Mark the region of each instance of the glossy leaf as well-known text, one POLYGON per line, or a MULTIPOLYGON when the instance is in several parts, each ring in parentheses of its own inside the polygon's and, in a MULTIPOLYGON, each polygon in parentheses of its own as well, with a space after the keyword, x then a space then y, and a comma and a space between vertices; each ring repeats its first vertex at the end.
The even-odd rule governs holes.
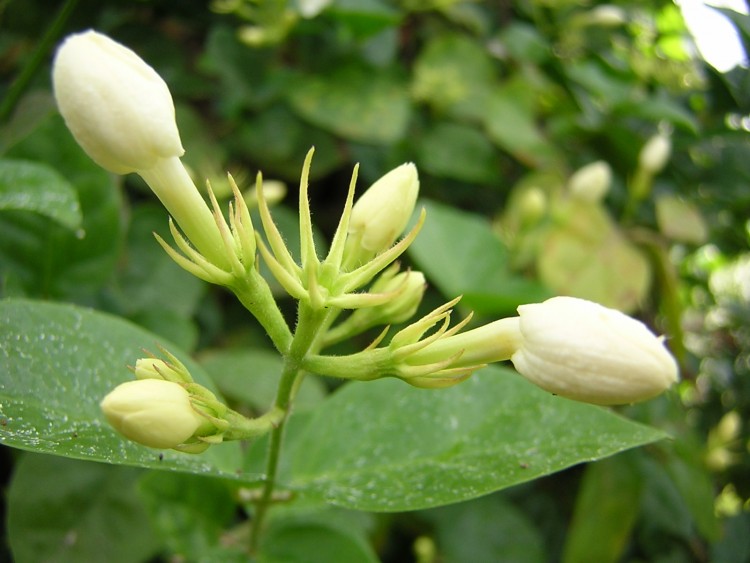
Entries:
POLYGON ((435 284, 447 298, 463 294, 462 304, 484 313, 511 313, 519 304, 543 300, 547 295, 546 290, 537 283, 517 276, 509 271, 507 250, 493 231, 488 221, 482 217, 464 212, 430 201, 422 200, 417 207, 427 209, 427 218, 420 234, 409 249, 409 253, 420 269, 425 272, 429 282, 435 284))
POLYGON ((36 563, 42 561, 54 561, 60 563, 78 563, 84 561, 107 561, 111 563, 140 563, 155 555, 160 545, 147 519, 145 510, 136 493, 136 485, 140 472, 131 468, 110 466, 50 456, 26 454, 18 462, 8 492, 8 531, 14 559, 17 563, 36 563))
POLYGON ((258 563, 327 563, 337 561, 346 561, 366 563, 376 563, 378 559, 368 544, 338 528, 321 522, 299 522, 271 527, 260 548, 258 563))
POLYGON ((424 512, 419 515, 434 525, 434 533, 441 560, 447 563, 462 563, 468 561, 501 561, 505 563, 541 563, 547 560, 544 549, 541 534, 527 516, 500 495, 490 495, 476 500, 439 508, 424 512))
POLYGON ((41 122, 34 132, 12 147, 6 155, 10 158, 40 161, 50 165, 75 188, 80 205, 83 219, 81 227, 74 232, 44 217, 22 212, 6 212, 0 215, 0 269, 4 276, 17 280, 28 295, 71 299, 89 302, 113 272, 118 257, 121 237, 121 201, 113 176, 99 167, 78 147, 59 116, 54 115, 41 122))
POLYGON ((175 559, 182 558, 193 561, 246 561, 243 551, 244 545, 240 542, 233 546, 221 541, 224 533, 234 523, 236 510, 234 492, 226 481, 179 473, 153 471, 142 475, 137 487, 144 506, 160 535, 175 559))
POLYGON ((572 521, 567 535, 563 560, 567 563, 574 563, 589 559, 603 563, 620 561, 638 515, 640 509, 643 480, 633 455, 625 454, 618 457, 600 461, 587 467, 578 495, 572 521))
MULTIPOLYGON (((216 383, 223 395, 251 407, 257 412, 262 413, 272 407, 284 363, 278 353, 263 349, 238 349, 212 352, 200 358, 200 363, 216 383)), ((295 411, 305 410, 321 404, 327 392, 321 381, 314 376, 307 376, 301 385, 295 400, 295 411)))
MULTIPOLYGON (((162 452, 127 441, 107 424, 99 408, 99 402, 115 385, 134 378, 127 367, 144 355, 143 349, 158 352, 158 346, 163 346, 180 357, 180 352, 164 340, 116 317, 69 305, 11 299, 0 302, 0 443, 17 448, 81 459, 128 465, 185 471, 199 474, 236 476, 240 461, 238 443, 231 443, 213 447, 200 456, 179 453, 171 450, 162 452)), ((211 385, 202 369, 183 356, 183 360, 196 380, 211 385)))
POLYGON ((461 384, 444 390, 430 391, 413 388, 400 381, 390 379, 346 385, 315 411, 287 453, 282 481, 304 496, 312 496, 343 507, 375 511, 400 511, 431 507, 468 500, 584 462, 605 457, 665 437, 662 432, 622 418, 608 410, 548 395, 509 370, 491 366, 461 384))
POLYGON ((8 159, 1 159, 0 164, 0 211, 9 209, 31 211, 47 216, 69 229, 76 229, 80 224, 82 219, 76 191, 65 179, 49 166, 31 161, 8 159))
POLYGON ((490 183, 494 181, 498 165, 494 147, 478 129, 458 124, 445 122, 437 125, 426 133, 419 141, 418 150, 418 164, 420 169, 437 176, 478 183, 490 183))
POLYGON ((293 87, 289 91, 290 104, 300 116, 314 124, 350 140, 383 144, 395 142, 405 135, 410 112, 410 106, 406 86, 396 73, 374 72, 364 67, 356 66, 342 66, 325 75, 300 75, 295 78, 293 87))

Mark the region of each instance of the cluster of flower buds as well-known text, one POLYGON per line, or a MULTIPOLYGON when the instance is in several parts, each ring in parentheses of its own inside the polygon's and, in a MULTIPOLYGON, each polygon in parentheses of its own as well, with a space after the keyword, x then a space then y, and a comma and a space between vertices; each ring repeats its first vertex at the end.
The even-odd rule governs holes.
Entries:
MULTIPOLYGON (((416 387, 437 388, 455 385, 489 363, 510 360, 520 374, 543 389, 571 399, 605 405, 638 402, 656 396, 677 381, 677 365, 661 340, 641 323, 621 313, 581 299, 562 297, 519 307, 517 317, 507 318, 461 333, 471 317, 451 326, 451 316, 458 297, 395 333, 387 345, 381 346, 388 328, 365 350, 345 357, 318 354, 322 348, 378 325, 406 322, 416 311, 426 288, 424 274, 393 265, 416 237, 424 220, 424 211, 410 231, 400 240, 414 212, 420 183, 414 163, 402 164, 379 179, 354 202, 358 168, 354 169, 342 215, 325 259, 318 258, 308 200, 308 180, 313 150, 308 153, 303 166, 299 190, 300 262, 295 261, 273 219, 260 175, 256 187, 259 211, 266 241, 254 230, 246 203, 232 177, 228 178, 235 197, 226 221, 209 186, 210 208, 179 161, 183 151, 174 116, 174 107, 168 88, 155 71, 130 50, 93 30, 68 37, 56 54, 53 77, 59 109, 75 138, 96 163, 117 174, 137 172, 150 186, 182 231, 169 222, 179 253, 159 237, 158 241, 178 264, 203 280, 229 287, 264 326, 281 354, 293 353, 295 341, 255 263, 257 249, 281 286, 300 303, 300 311, 316 317, 316 333, 306 340, 298 361, 301 368, 324 375, 361 380, 395 376, 416 387), (354 310, 345 320, 334 324, 342 309, 354 310)), ((227 407, 205 387, 194 382, 184 365, 169 353, 166 360, 144 357, 135 364, 136 380, 119 385, 100 404, 110 424, 129 439, 151 447, 200 453, 211 444, 265 434, 286 415, 278 406, 256 419, 249 419, 227 407)), ((612 173, 606 163, 596 162, 575 173, 567 186, 572 197, 598 203, 608 191, 612 173)), ((656 140, 641 156, 641 167, 653 174, 664 165, 669 151, 656 140)), ((532 218, 542 213, 546 202, 530 200, 532 218)))
POLYGON ((356 291, 368 284, 384 269, 399 257, 417 236, 425 216, 422 214, 416 226, 400 241, 394 245, 395 240, 405 229, 414 209, 419 189, 419 181, 415 165, 409 163, 399 166, 378 180, 354 203, 354 193, 357 177, 357 167, 353 173, 344 209, 326 258, 322 261, 317 256, 308 199, 308 177, 314 149, 310 149, 303 165, 299 195, 301 263, 297 264, 285 244, 282 236, 274 222, 263 193, 262 183, 258 184, 259 208, 262 222, 268 241, 268 246, 258 237, 258 247, 272 274, 291 296, 306 303, 314 310, 329 308, 354 309, 379 306, 391 301, 399 290, 379 287, 376 291, 364 293, 356 291))

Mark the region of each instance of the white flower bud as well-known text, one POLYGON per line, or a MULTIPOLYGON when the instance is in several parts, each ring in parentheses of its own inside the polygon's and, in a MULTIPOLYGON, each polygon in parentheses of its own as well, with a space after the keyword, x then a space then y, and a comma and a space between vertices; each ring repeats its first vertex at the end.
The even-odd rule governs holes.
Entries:
POLYGON ((123 174, 152 168, 160 159, 181 156, 184 152, 176 125, 174 105, 167 86, 156 71, 131 50, 103 35, 92 30, 69 36, 58 50, 54 61, 53 76, 54 91, 59 109, 68 127, 80 145, 97 164, 114 173, 123 174))
POLYGON ((671 155, 671 149, 672 147, 670 138, 666 135, 662 134, 657 134, 649 139, 642 149, 639 155, 639 166, 652 174, 656 174, 662 170, 666 165, 671 155))
POLYGON ((388 249, 403 232, 414 210, 419 189, 419 181, 416 166, 412 163, 406 163, 392 170, 379 179, 360 197, 352 208, 345 254, 347 263, 357 265, 388 249))
POLYGON ((100 405, 107 420, 114 428, 128 439, 153 448, 173 448, 187 441, 203 426, 206 419, 192 407, 188 391, 180 384, 158 379, 144 379, 123 383, 110 392, 102 401, 100 405))
POLYGON ((619 312, 585 300, 568 297, 556 297, 539 304, 519 306, 521 343, 511 359, 518 372, 540 387, 552 393, 576 400, 604 405, 633 403, 655 397, 678 380, 678 368, 675 360, 665 347, 662 338, 657 337, 642 323, 619 312))
POLYGON ((575 198, 584 201, 595 203, 601 201, 609 191, 612 178, 612 172, 608 163, 600 160, 586 165, 577 170, 570 178, 568 184, 569 193, 575 198))

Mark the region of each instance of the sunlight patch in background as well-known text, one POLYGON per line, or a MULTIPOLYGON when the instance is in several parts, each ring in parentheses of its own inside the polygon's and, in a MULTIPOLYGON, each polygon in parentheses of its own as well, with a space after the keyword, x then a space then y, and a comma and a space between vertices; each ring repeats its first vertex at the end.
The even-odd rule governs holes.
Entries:
POLYGON ((688 27, 694 38, 697 48, 704 60, 720 72, 726 72, 738 65, 746 66, 748 61, 737 32, 733 24, 722 14, 711 6, 727 8, 743 14, 748 14, 747 4, 742 0, 721 0, 708 5, 699 0, 675 0, 676 4, 680 7, 688 27))

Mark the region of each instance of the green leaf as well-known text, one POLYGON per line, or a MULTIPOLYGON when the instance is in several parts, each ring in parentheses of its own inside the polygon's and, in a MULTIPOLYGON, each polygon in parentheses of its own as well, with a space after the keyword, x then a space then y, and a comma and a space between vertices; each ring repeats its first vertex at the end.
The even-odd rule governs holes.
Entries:
POLYGON ((625 454, 588 465, 578 495, 572 521, 567 535, 563 561, 569 563, 590 560, 602 563, 621 561, 624 550, 640 510, 643 480, 632 455, 625 454))
POLYGON ((536 117, 528 106, 528 95, 519 97, 517 86, 497 88, 487 101, 484 114, 484 124, 490 139, 525 165, 534 167, 551 166, 556 162, 562 160, 555 146, 548 141, 536 125, 536 117))
POLYGON ((191 350, 198 338, 198 329, 192 318, 207 289, 207 284, 183 270, 168 256, 155 240, 153 233, 157 233, 166 240, 170 240, 168 225, 168 213, 158 204, 144 204, 132 208, 125 257, 108 293, 108 297, 111 301, 110 306, 124 316, 144 327, 178 344, 185 350, 191 350))
POLYGON ((431 283, 435 284, 446 297, 464 295, 462 303, 483 313, 503 313, 512 311, 520 304, 542 300, 549 295, 538 283, 515 276, 509 271, 507 250, 492 230, 490 223, 482 217, 457 210, 447 206, 423 199, 417 207, 424 207, 427 211, 427 218, 420 234, 409 249, 409 254, 431 283))
POLYGON ((557 294, 570 295, 586 299, 627 312, 634 311, 642 304, 651 283, 651 270, 650 263, 641 250, 628 240, 601 205, 570 200, 566 202, 560 201, 556 207, 556 222, 543 237, 536 262, 540 279, 557 294))
POLYGON ((143 349, 158 351, 157 346, 163 346, 181 358, 197 381, 212 387, 203 370, 168 342, 119 318, 75 306, 27 300, 5 299, 0 304, 0 443, 17 448, 81 459, 210 475, 235 477, 241 461, 238 443, 230 443, 212 447, 204 455, 196 456, 170 450, 162 452, 132 443, 118 434, 106 423, 99 407, 100 400, 118 384, 133 378, 127 367, 144 355, 143 349))
MULTIPOLYGON (((270 408, 274 402, 283 365, 282 360, 278 353, 262 349, 244 350, 226 350, 210 352, 200 358, 201 365, 211 376, 224 396, 243 403, 251 407, 257 412, 264 412, 270 408)), ((307 376, 300 387, 295 400, 295 411, 308 409, 321 403, 326 394, 325 388, 316 376, 307 376)))
POLYGON ((496 80, 496 71, 494 63, 484 48, 477 42, 463 35, 453 34, 442 34, 429 41, 419 55, 414 66, 412 88, 412 94, 417 101, 425 102, 436 110, 458 117, 480 119, 486 108, 486 99, 496 80))
POLYGON ((363 66, 348 65, 335 68, 330 74, 298 75, 288 90, 289 101, 296 112, 303 118, 320 127, 350 140, 383 144, 392 143, 401 139, 405 134, 410 115, 410 104, 406 86, 401 78, 393 72, 375 72, 363 66))
POLYGON ((321 563, 340 562, 377 563, 378 559, 370 546, 360 538, 339 527, 320 521, 305 522, 305 520, 282 523, 277 523, 269 529, 262 542, 258 559, 258 563, 321 563))
POLYGON ((492 183, 497 180, 498 164, 494 147, 481 132, 470 126, 446 122, 439 123, 428 131, 420 138, 417 147, 419 168, 436 176, 477 183, 492 183))
POLYGON ((96 165, 76 144, 59 115, 54 115, 42 122, 35 131, 13 147, 6 157, 43 162, 51 166, 75 188, 83 216, 81 227, 74 232, 44 217, 19 211, 7 211, 0 215, 0 271, 4 276, 17 280, 27 293, 34 296, 55 297, 90 302, 92 297, 111 276, 118 258, 121 238, 121 201, 113 176, 96 165))
POLYGON ((174 558, 192 561, 242 561, 242 545, 236 546, 234 550, 222 544, 222 534, 234 523, 237 508, 232 487, 223 480, 178 473, 150 472, 143 475, 139 483, 139 491, 150 517, 174 558))
POLYGON ((14 475, 8 491, 8 533, 14 560, 18 563, 36 563, 42 561, 53 561, 57 563, 77 563, 85 561, 107 561, 111 563, 140 563, 153 557, 160 547, 136 492, 136 484, 141 472, 130 468, 117 467, 40 455, 24 454, 14 469, 14 475))
POLYGON ((399 23, 401 14, 380 0, 337 0, 331 6, 328 11, 334 18, 343 24, 358 38, 367 38, 399 23))
POLYGON ((78 229, 82 220, 81 211, 75 189, 52 168, 44 164, 20 160, 0 159, 0 210, 10 209, 32 211, 46 216, 70 229, 78 229))
POLYGON ((665 437, 663 432, 622 418, 609 410, 552 396, 535 387, 510 370, 490 366, 461 384, 438 392, 417 389, 393 379, 347 384, 316 410, 285 455, 281 481, 304 496, 311 496, 339 506, 361 510, 390 512, 420 509, 468 500, 584 462, 606 457, 665 437))
POLYGON ((519 510, 501 496, 496 494, 480 498, 476 500, 430 510, 419 514, 434 525, 436 539, 442 561, 446 563, 482 562, 499 561, 506 563, 541 563, 547 560, 543 547, 543 538, 532 522, 519 510))

